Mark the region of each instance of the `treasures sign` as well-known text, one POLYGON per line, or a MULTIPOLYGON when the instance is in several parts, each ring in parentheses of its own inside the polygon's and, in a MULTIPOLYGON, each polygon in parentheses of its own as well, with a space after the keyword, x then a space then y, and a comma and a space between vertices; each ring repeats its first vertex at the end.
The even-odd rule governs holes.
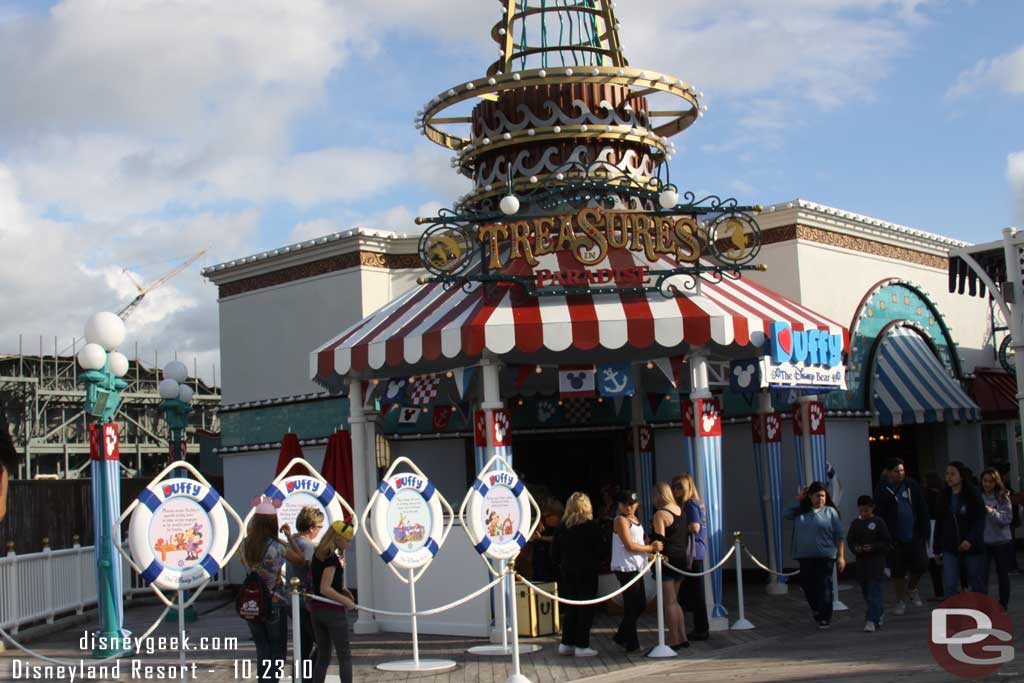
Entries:
POLYGON ((695 279, 720 280, 723 276, 737 278, 741 270, 760 268, 749 265, 760 249, 760 230, 751 216, 738 212, 724 213, 704 224, 693 214, 613 210, 589 206, 574 213, 545 216, 527 216, 502 222, 469 222, 447 219, 428 228, 421 237, 419 251, 424 267, 438 279, 445 281, 470 281, 521 286, 532 295, 657 290, 672 276, 683 274, 695 279), (542 256, 557 255, 558 271, 549 267, 553 259, 547 259, 548 268, 539 268, 542 256))

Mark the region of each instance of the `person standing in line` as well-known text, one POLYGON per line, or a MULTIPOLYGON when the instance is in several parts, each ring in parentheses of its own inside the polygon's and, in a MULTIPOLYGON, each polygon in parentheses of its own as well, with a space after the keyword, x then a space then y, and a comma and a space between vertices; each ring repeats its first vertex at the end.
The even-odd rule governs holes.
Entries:
MULTIPOLYGON (((618 495, 618 513, 613 523, 613 535, 611 545, 611 567, 621 587, 633 580, 646 567, 648 555, 661 551, 662 545, 658 540, 646 545, 643 526, 636 516, 639 500, 637 494, 630 490, 621 490, 618 495)), ((623 647, 628 652, 636 651, 640 648, 637 630, 637 622, 647 603, 644 580, 640 579, 622 594, 623 604, 623 616, 613 641, 623 647)))
MULTIPOLYGON (((551 547, 551 559, 560 571, 559 593, 562 597, 574 600, 593 600, 597 597, 599 569, 608 547, 607 540, 602 538, 601 530, 593 518, 593 508, 590 498, 582 492, 574 492, 566 504, 561 526, 556 530, 551 547)), ((590 634, 594 611, 594 605, 562 605, 562 632, 559 654, 564 656, 589 657, 597 656, 598 652, 590 647, 590 634)))
MULTIPOLYGON (((253 498, 254 514, 249 523, 242 549, 242 561, 247 570, 256 573, 269 595, 270 603, 265 620, 247 622, 256 648, 257 680, 261 683, 277 682, 279 674, 283 674, 286 657, 287 625, 285 617, 286 603, 279 595, 281 586, 281 570, 286 560, 286 548, 278 538, 279 530, 277 511, 281 501, 274 501, 264 496, 253 498)), ((287 532, 287 525, 282 529, 287 532)))
POLYGON ((984 594, 986 590, 984 583, 984 536, 986 512, 979 493, 970 483, 969 472, 962 462, 954 461, 947 466, 945 473, 946 486, 940 501, 940 515, 936 521, 935 536, 935 553, 942 556, 945 596, 949 598, 961 591, 961 579, 965 578, 971 591, 984 594), (963 564, 965 577, 961 577, 961 560, 963 564))
POLYGON ((845 535, 838 512, 829 498, 826 486, 822 483, 815 481, 798 496, 798 504, 786 511, 784 518, 793 520, 792 555, 799 563, 802 586, 814 620, 820 629, 829 629, 833 610, 833 593, 832 572, 835 565, 841 573, 845 568, 845 535))
POLYGON ((558 574, 557 569, 551 559, 550 551, 555 532, 560 524, 561 518, 564 512, 564 508, 561 502, 554 498, 548 498, 541 502, 541 522, 530 541, 533 546, 532 561, 532 567, 533 581, 537 583, 556 581, 558 574))
POLYGON ((1011 529, 1012 511, 1010 499, 998 471, 989 467, 981 473, 982 501, 985 507, 986 519, 984 534, 985 558, 984 584, 987 590, 992 561, 995 563, 998 583, 999 601, 1003 608, 1007 610, 1010 593, 1010 582, 1009 575, 1013 550, 1011 529))
POLYGON ((874 502, 869 495, 861 495, 857 501, 859 516, 851 523, 847 538, 848 544, 857 557, 856 572, 867 608, 864 628, 865 632, 874 632, 881 626, 884 616, 884 607, 882 586, 886 557, 891 545, 891 537, 885 522, 874 514, 874 502))
POLYGON ((1024 497, 1020 492, 1016 492, 1011 484, 1011 467, 1009 461, 1000 464, 997 468, 1011 504, 1012 520, 1010 530, 1011 530, 1010 573, 1021 573, 1017 556, 1017 544, 1016 533, 1021 524, 1021 506, 1024 501, 1024 497))
MULTIPOLYGON (((682 509, 676 504, 669 485, 664 482, 659 482, 653 488, 653 501, 656 511, 653 517, 653 538, 663 544, 662 553, 666 562, 676 568, 683 569, 688 566, 687 549, 688 534, 682 509)), ((677 597, 685 575, 668 566, 662 566, 661 589, 670 647, 677 650, 689 646, 685 630, 685 615, 677 597)))
MULTIPOLYGON (((292 553, 288 554, 286 568, 286 588, 290 590, 292 578, 300 579, 300 591, 309 592, 311 588, 308 581, 308 577, 315 548, 314 540, 323 527, 325 519, 323 512, 312 506, 305 506, 299 513, 296 519, 296 533, 292 534, 289 540, 292 553)), ((300 603, 300 624, 292 624, 292 629, 299 627, 301 638, 301 658, 303 662, 310 660, 315 641, 310 613, 303 599, 300 603)))
POLYGON ((345 610, 354 610, 356 605, 351 594, 344 586, 344 552, 349 546, 354 536, 354 528, 349 522, 338 520, 333 523, 318 543, 311 563, 312 583, 314 594, 341 604, 337 605, 316 601, 311 602, 312 619, 317 651, 313 672, 313 683, 324 683, 330 663, 332 646, 337 655, 341 683, 352 683, 353 677, 348 622, 345 610))
MULTIPOLYGON (((671 484, 673 495, 677 503, 683 511, 689 536, 687 546, 691 561, 687 570, 692 573, 700 573, 704 571, 704 562, 706 558, 706 545, 705 510, 693 478, 689 473, 675 476, 671 484)), ((694 621, 694 631, 687 633, 687 641, 704 641, 709 639, 709 624, 703 577, 684 577, 679 592, 679 602, 684 611, 692 612, 694 621)))
MULTIPOLYGON (((940 501, 944 484, 941 479, 935 471, 928 471, 924 479, 924 485, 926 501, 929 512, 929 523, 932 528, 939 513, 940 501)), ((934 556, 931 551, 934 545, 934 540, 930 533, 927 547, 928 553, 928 571, 933 587, 933 597, 929 598, 929 602, 940 602, 944 596, 941 559, 934 556)))
POLYGON ((931 530, 931 526, 926 496, 918 482, 907 475, 903 459, 893 458, 887 465, 887 481, 879 486, 874 497, 877 515, 884 520, 893 538, 893 547, 890 553, 889 562, 897 599, 893 614, 904 615, 908 601, 917 607, 923 606, 918 589, 920 578, 928 569, 927 545, 931 530))

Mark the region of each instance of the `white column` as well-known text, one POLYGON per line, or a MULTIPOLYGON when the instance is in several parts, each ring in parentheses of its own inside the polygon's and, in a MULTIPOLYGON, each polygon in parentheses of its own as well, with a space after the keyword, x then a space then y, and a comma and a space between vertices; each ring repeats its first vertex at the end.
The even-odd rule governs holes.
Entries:
MULTIPOLYGON (((482 395, 481 410, 485 411, 486 437, 487 454, 484 460, 488 460, 494 456, 495 452, 494 434, 491 426, 493 422, 493 412, 504 408, 500 393, 500 362, 486 354, 481 361, 482 383, 482 395)), ((509 601, 515 599, 515 587, 508 588, 506 584, 502 582, 501 589, 503 599, 499 598, 496 602, 496 623, 488 636, 491 643, 507 643, 508 622, 507 607, 509 601)), ((499 569, 501 563, 497 563, 499 569)))
MULTIPOLYGON (((365 425, 367 421, 363 409, 363 394, 360 380, 354 378, 349 380, 350 429, 353 453, 353 493, 354 499, 351 503, 354 509, 361 513, 367 505, 371 488, 367 484, 367 477, 369 460, 367 456, 371 451, 367 446, 365 425)), ((372 550, 366 539, 367 530, 362 529, 355 539, 357 571, 357 590, 360 604, 372 607, 373 599, 372 568, 372 550)), ((379 626, 368 612, 358 610, 358 617, 354 627, 355 634, 373 633, 379 631, 379 626)))

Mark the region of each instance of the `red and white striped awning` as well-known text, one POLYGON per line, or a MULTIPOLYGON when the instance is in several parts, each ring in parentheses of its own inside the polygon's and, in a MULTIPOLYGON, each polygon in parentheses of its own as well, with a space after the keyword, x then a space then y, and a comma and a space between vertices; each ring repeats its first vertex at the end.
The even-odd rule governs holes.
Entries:
MULTIPOLYGON (((446 289, 438 282, 415 287, 381 309, 353 325, 311 354, 311 376, 321 384, 336 385, 345 375, 380 376, 457 367, 489 350, 493 355, 563 353, 567 363, 572 351, 652 350, 641 358, 654 357, 660 349, 680 353, 679 347, 714 344, 724 347, 763 346, 770 322, 789 321, 796 330, 816 328, 849 337, 846 328, 766 288, 744 279, 701 284, 701 293, 669 298, 658 292, 534 297, 524 295, 518 286, 488 298, 478 283, 446 289)), ((674 263, 648 261, 643 254, 619 249, 590 270, 647 266, 655 270, 672 268, 674 263)), ((579 263, 565 253, 542 256, 536 270, 583 270, 579 263)), ((528 274, 530 267, 514 262, 507 269, 528 274)))

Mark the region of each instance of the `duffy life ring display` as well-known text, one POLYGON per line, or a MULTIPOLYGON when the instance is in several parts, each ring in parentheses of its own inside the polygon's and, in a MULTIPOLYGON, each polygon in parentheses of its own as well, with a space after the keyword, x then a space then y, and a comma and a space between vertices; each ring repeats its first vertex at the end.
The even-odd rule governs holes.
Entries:
POLYGON ((345 514, 335 489, 329 484, 309 475, 299 475, 285 478, 268 486, 264 494, 273 499, 281 500, 283 504, 278 510, 278 520, 281 525, 288 524, 293 532, 297 531, 295 521, 302 508, 309 506, 314 507, 324 514, 326 519, 322 529, 313 540, 315 544, 334 521, 345 520, 345 514))
POLYGON ((431 482, 418 474, 403 473, 391 476, 383 480, 378 487, 378 492, 384 499, 377 501, 372 510, 371 529, 375 542, 381 550, 381 557, 387 563, 403 569, 416 569, 429 563, 439 550, 444 534, 443 514, 440 496, 431 482))
POLYGON ((228 546, 229 528, 223 500, 216 490, 196 480, 184 478, 173 478, 151 483, 138 495, 138 503, 131 515, 129 529, 129 548, 134 563, 142 569, 142 577, 156 587, 171 590, 185 590, 197 587, 221 571, 228 546))
POLYGON ((506 560, 515 557, 525 545, 529 536, 532 522, 529 495, 520 479, 510 471, 484 470, 474 481, 470 491, 463 520, 475 549, 483 555, 496 560, 506 560))

